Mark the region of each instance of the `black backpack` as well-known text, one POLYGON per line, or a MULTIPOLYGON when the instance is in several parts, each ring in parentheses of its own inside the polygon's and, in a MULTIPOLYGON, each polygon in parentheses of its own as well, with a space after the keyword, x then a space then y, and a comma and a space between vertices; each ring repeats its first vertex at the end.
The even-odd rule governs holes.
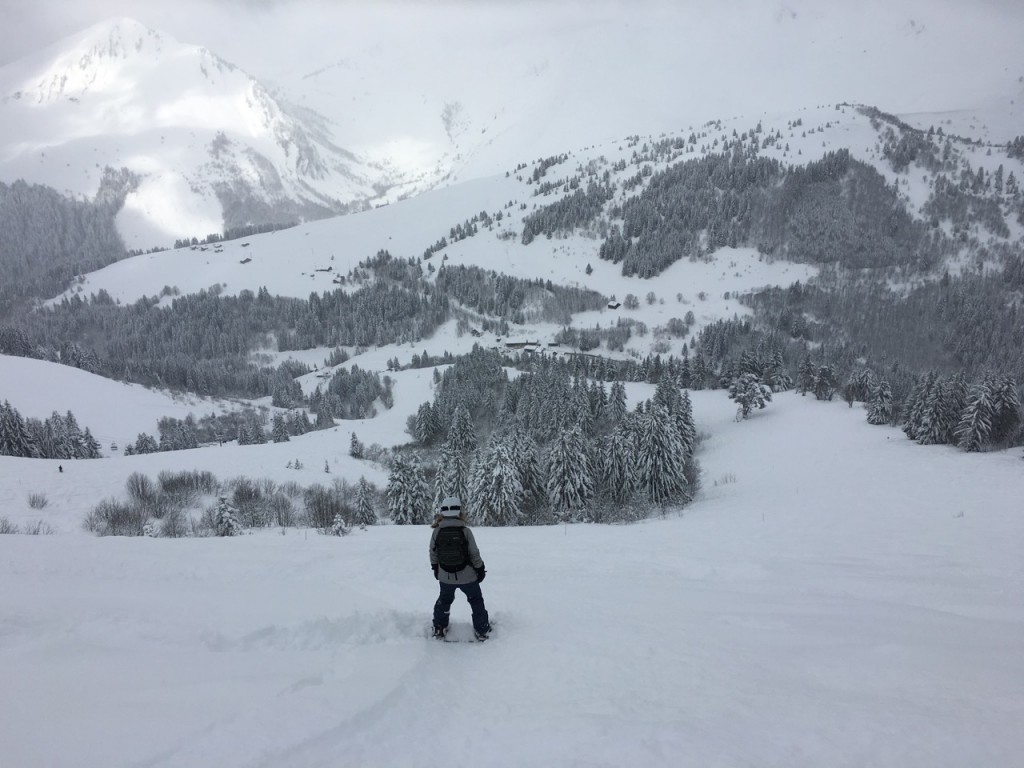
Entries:
POLYGON ((452 573, 460 571, 470 563, 468 541, 462 526, 439 527, 434 546, 438 559, 438 565, 447 572, 452 573))

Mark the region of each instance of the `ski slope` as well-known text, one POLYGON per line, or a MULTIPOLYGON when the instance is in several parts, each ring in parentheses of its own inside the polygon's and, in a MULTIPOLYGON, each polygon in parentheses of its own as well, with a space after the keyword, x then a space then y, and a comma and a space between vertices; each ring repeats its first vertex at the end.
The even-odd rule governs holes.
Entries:
MULTIPOLYGON (((293 530, 222 539, 99 539, 72 533, 44 537, 0 536, 0 738, 4 764, 24 768, 74 766, 688 766, 1016 766, 1024 749, 1024 568, 1019 557, 1024 525, 1017 503, 1024 490, 1018 452, 977 455, 910 443, 898 430, 866 425, 863 410, 784 394, 744 423, 733 422, 734 406, 721 392, 694 392, 695 416, 708 437, 697 454, 704 468, 704 489, 694 505, 639 525, 476 529, 489 574, 483 589, 497 630, 486 644, 444 645, 424 637, 436 589, 427 567, 428 527, 380 526, 339 539, 293 530)), ((73 474, 51 482, 73 482, 81 491, 80 512, 110 488, 92 467, 129 461, 77 462, 73 474)), ((468 630, 469 609, 460 598, 453 609, 455 631, 468 630)), ((4 478, 22 467, 3 459, 4 478)), ((208 448, 208 467, 226 453, 208 448)))

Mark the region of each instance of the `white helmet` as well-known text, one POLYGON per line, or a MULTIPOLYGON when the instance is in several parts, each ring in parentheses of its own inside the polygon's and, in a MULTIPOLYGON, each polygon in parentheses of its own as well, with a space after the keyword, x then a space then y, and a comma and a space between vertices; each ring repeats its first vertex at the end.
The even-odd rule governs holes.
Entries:
POLYGON ((439 511, 442 517, 458 517, 461 513, 461 500, 457 497, 451 496, 446 498, 441 503, 439 511))

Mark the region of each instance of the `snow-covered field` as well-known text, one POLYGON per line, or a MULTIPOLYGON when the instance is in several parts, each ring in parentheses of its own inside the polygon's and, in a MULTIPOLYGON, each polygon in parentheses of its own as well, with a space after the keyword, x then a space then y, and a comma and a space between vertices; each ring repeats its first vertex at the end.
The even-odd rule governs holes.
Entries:
MULTIPOLYGON (((525 766, 1015 766, 1024 750, 1024 567, 1019 556, 1024 527, 1018 504, 1024 489, 1019 452, 978 455, 914 445, 897 430, 868 426, 862 411, 785 394, 745 423, 733 422, 734 407, 721 392, 694 392, 697 426, 711 434, 698 454, 704 468, 704 491, 694 505, 642 524, 476 530, 489 575, 483 587, 497 630, 486 644, 441 644, 424 637, 436 588, 427 567, 427 527, 380 526, 339 539, 293 530, 222 539, 98 539, 79 533, 0 537, 0 756, 4 766, 525 766)), ((76 462, 73 475, 58 478, 77 486, 83 515, 91 497, 109 493, 103 475, 83 468, 130 461, 76 462)), ((460 598, 453 610, 454 631, 468 632, 468 608, 460 598)), ((23 465, 3 458, 4 486, 23 465)))

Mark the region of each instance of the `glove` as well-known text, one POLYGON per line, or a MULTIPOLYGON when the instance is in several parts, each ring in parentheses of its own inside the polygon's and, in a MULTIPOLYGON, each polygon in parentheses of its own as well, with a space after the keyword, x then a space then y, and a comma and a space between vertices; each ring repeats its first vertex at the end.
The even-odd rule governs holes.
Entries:
POLYGON ((485 578, 486 574, 485 566, 481 566, 480 568, 476 568, 474 569, 476 573, 478 582, 482 582, 485 578))
POLYGON ((434 577, 434 578, 439 580, 439 568, 438 564, 433 564, 431 565, 434 577))

